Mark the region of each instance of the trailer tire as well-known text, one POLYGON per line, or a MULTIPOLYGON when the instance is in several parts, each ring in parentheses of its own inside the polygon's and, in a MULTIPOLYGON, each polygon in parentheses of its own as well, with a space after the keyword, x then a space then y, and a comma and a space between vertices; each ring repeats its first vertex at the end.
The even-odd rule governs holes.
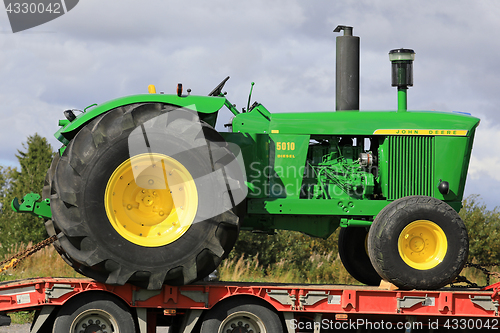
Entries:
POLYGON ((228 331, 240 332, 235 329, 241 326, 241 332, 248 332, 250 331, 264 333, 283 333, 283 326, 279 316, 275 309, 265 302, 249 297, 245 299, 241 297, 235 297, 221 302, 217 304, 210 310, 206 314, 202 323, 200 333, 224 333, 228 331))
POLYGON ((129 282, 147 289, 160 289, 164 283, 175 285, 188 284, 205 277, 217 267, 233 247, 238 235, 242 204, 238 205, 246 195, 243 190, 242 171, 225 141, 211 126, 199 120, 196 112, 161 103, 139 103, 116 108, 96 118, 80 130, 68 145, 56 166, 51 188, 52 232, 56 232, 63 253, 78 272, 104 283, 121 285, 129 282))
POLYGON ((117 333, 136 333, 136 327, 134 319, 131 313, 124 303, 119 299, 110 295, 104 294, 97 296, 93 293, 89 293, 68 301, 59 311, 55 320, 53 328, 53 333, 70 332, 98 332, 105 331, 117 333))
POLYGON ((370 229, 368 240, 368 250, 372 264, 381 277, 402 289, 438 289, 452 282, 465 265, 468 254, 468 237, 465 225, 455 210, 446 203, 435 198, 424 196, 410 196, 396 200, 384 208, 375 219, 370 229))
POLYGON ((347 227, 345 228, 341 228, 339 234, 338 249, 340 258, 345 268, 355 279, 364 284, 372 286, 379 286, 381 279, 377 272, 373 267, 368 254, 367 241, 368 231, 363 227, 347 227))

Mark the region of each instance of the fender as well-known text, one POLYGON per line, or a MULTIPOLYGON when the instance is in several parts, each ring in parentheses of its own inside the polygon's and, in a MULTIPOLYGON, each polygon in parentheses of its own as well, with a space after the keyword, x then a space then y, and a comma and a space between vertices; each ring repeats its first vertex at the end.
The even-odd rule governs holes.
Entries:
POLYGON ((74 137, 83 126, 98 116, 115 108, 135 103, 162 103, 175 105, 197 111, 200 115, 200 118, 214 127, 218 111, 224 104, 226 100, 224 97, 202 96, 197 96, 191 95, 185 96, 181 96, 166 94, 138 94, 115 99, 104 103, 93 108, 89 111, 81 113, 72 121, 64 119, 59 122, 61 128, 53 135, 66 146, 73 137, 74 137))

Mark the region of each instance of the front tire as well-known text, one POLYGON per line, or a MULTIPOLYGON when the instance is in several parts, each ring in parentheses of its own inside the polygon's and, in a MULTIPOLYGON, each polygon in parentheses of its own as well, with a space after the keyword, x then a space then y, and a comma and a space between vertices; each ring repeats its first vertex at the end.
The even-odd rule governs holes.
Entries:
POLYGON ((199 120, 196 112, 165 104, 145 103, 128 105, 111 110, 95 119, 79 131, 67 147, 56 166, 51 189, 52 228, 59 234, 59 241, 62 251, 77 270, 87 276, 108 284, 123 284, 130 282, 147 289, 160 289, 163 284, 184 285, 203 278, 213 271, 231 250, 237 238, 241 214, 240 205, 244 197, 242 172, 227 144, 213 128, 199 120))
POLYGON ((402 289, 438 289, 452 282, 465 265, 468 253, 468 237, 465 225, 455 210, 444 202, 431 197, 421 196, 411 196, 396 200, 383 209, 375 219, 370 229, 368 240, 368 250, 373 266, 381 277, 402 289))

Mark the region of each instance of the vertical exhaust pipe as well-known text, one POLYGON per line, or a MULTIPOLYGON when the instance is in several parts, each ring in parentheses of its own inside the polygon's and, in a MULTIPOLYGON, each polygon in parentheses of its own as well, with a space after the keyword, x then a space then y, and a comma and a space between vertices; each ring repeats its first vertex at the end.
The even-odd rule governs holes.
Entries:
POLYGON ((352 35, 353 33, 353 27, 340 25, 335 28, 334 32, 344 31, 344 35, 336 37, 336 110, 359 110, 359 80, 360 38, 352 35))

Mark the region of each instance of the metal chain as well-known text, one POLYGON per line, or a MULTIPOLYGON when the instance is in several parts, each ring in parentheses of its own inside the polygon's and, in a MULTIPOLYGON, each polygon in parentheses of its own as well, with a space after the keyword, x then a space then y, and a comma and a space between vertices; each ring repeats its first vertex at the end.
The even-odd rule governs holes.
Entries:
POLYGON ((55 235, 35 245, 24 250, 19 252, 8 259, 4 260, 5 261, 0 262, 0 273, 10 268, 14 268, 23 260, 42 249, 51 244, 57 239, 57 235, 55 235))
MULTIPOLYGON (((496 272, 492 272, 484 267, 495 267, 500 266, 500 263, 480 263, 476 264, 469 262, 467 262, 464 267, 465 268, 470 267, 478 269, 482 271, 486 276, 486 285, 489 286, 490 284, 490 277, 492 276, 496 278, 500 279, 500 273, 496 272)), ((477 284, 470 281, 464 276, 459 275, 450 285, 453 287, 476 288, 479 286, 477 284), (468 283, 466 286, 454 286, 453 283, 460 283, 462 282, 468 283)))

